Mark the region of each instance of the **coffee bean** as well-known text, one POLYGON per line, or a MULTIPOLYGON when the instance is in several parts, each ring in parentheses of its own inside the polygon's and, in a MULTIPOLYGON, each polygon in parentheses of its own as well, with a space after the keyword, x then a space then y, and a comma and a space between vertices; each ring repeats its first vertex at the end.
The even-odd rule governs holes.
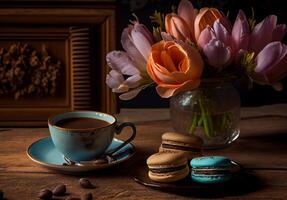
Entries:
POLYGON ((46 200, 51 199, 53 195, 53 194, 50 190, 46 189, 42 189, 39 193, 38 197, 41 199, 46 200))
POLYGON ((58 185, 54 188, 52 192, 53 192, 53 195, 57 196, 61 196, 65 195, 66 191, 66 186, 63 184, 59 184, 61 185, 58 185))
POLYGON ((93 198, 93 197, 92 193, 87 193, 81 196, 81 200, 92 200, 93 198))
POLYGON ((80 186, 83 188, 90 189, 95 188, 95 187, 89 180, 85 178, 81 178, 79 181, 80 186))

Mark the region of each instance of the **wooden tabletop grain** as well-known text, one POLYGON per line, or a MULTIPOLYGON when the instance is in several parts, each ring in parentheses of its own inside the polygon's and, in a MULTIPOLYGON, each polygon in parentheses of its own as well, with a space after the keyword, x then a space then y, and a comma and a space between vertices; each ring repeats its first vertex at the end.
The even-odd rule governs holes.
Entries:
MULTIPOLYGON (((48 128, 0 128, 0 190, 4 191, 6 200, 30 200, 37 199, 37 195, 40 189, 45 188, 52 188, 58 184, 63 183, 67 185, 68 192, 72 195, 78 195, 88 191, 80 188, 78 184, 79 177, 87 177, 94 182, 97 187, 91 191, 96 199, 201 199, 201 197, 192 195, 188 196, 179 193, 165 192, 146 187, 135 182, 129 175, 137 162, 157 151, 161 140, 161 133, 172 130, 170 122, 168 109, 125 109, 118 115, 119 121, 130 121, 135 122, 137 129, 137 136, 133 143, 136 147, 136 155, 128 161, 112 168, 79 175, 66 175, 51 171, 38 165, 30 160, 26 154, 26 149, 31 143, 49 135, 48 128)), ((260 179, 262 188, 256 186, 248 192, 237 195, 231 195, 221 196, 219 199, 287 199, 287 104, 242 109, 242 119, 240 123, 241 131, 240 138, 228 148, 217 150, 205 151, 205 155, 224 155, 240 163, 250 173, 260 179)), ((124 138, 127 132, 119 138, 124 138)), ((139 168, 143 166, 135 166, 139 168)), ((242 189, 238 186, 238 190, 242 189)))

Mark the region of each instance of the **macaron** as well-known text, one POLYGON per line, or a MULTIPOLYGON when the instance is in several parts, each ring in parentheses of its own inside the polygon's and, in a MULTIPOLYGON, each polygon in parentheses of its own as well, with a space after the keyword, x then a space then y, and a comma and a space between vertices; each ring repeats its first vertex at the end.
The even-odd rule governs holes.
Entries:
POLYGON ((174 182, 182 179, 189 175, 189 167, 187 162, 187 158, 181 153, 171 152, 160 152, 150 156, 147 160, 147 164, 149 169, 148 175, 151 180, 158 182, 174 182))
POLYGON ((202 155, 202 149, 203 141, 201 138, 194 135, 191 135, 174 132, 167 132, 162 135, 162 143, 159 149, 160 152, 165 151, 171 151, 184 153, 185 156, 190 160, 195 157, 203 156, 202 155))
POLYGON ((193 181, 206 184, 215 183, 220 183, 230 181, 234 176, 240 170, 240 166, 236 163, 225 157, 221 156, 207 156, 205 157, 201 157, 195 158, 190 161, 191 171, 191 177, 193 181))

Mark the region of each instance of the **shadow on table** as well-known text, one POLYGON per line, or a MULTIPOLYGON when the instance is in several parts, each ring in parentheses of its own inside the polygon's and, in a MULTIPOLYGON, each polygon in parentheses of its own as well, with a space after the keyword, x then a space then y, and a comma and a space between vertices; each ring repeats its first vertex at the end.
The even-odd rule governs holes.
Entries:
POLYGON ((132 176, 136 182, 151 188, 183 196, 188 196, 204 198, 221 198, 227 196, 240 196, 249 193, 254 192, 263 188, 264 186, 264 182, 254 175, 243 170, 235 177, 232 181, 220 184, 203 184, 197 183, 192 181, 190 177, 188 177, 183 180, 173 183, 160 183, 152 181, 148 176, 148 169, 146 165, 142 163, 142 165, 137 165, 142 167, 133 167, 132 176))
POLYGON ((183 190, 185 191, 174 190, 172 193, 183 196, 190 196, 200 198, 221 198, 229 196, 239 196, 243 195, 260 190, 264 188, 264 184, 263 183, 259 178, 254 175, 250 174, 245 174, 244 180, 238 181, 236 184, 235 182, 226 184, 219 185, 215 185, 201 186, 203 187, 197 190, 195 189, 188 191, 183 190))

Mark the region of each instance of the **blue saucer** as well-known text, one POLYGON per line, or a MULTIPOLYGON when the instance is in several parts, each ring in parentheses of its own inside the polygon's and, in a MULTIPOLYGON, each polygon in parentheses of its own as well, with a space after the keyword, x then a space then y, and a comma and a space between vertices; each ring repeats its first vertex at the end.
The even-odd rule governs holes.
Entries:
MULTIPOLYGON (((80 166, 76 165, 70 166, 62 165, 66 162, 63 155, 56 149, 52 141, 51 137, 47 137, 39 140, 33 143, 28 147, 27 152, 28 157, 33 161, 41 165, 49 168, 55 170, 66 172, 81 172, 88 171, 97 170, 109 167, 120 163, 127 160, 134 155, 135 151, 134 146, 130 143, 128 144, 120 150, 113 154, 114 160, 109 163, 95 165, 89 166, 80 166)), ((111 144, 106 151, 107 152, 112 149, 116 148, 118 146, 124 142, 114 138, 111 144)))

